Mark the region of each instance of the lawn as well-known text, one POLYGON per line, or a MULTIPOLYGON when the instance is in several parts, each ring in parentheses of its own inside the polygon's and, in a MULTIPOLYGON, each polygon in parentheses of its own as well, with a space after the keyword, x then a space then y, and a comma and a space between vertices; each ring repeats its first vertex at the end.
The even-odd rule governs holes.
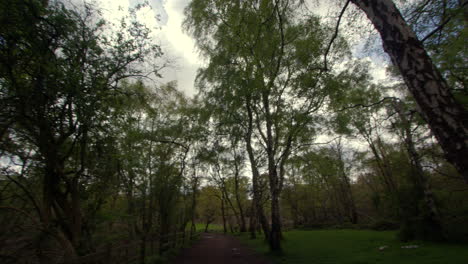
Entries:
POLYGON ((284 233, 285 239, 283 243, 284 255, 280 257, 269 254, 267 246, 261 239, 254 240, 250 240, 247 235, 240 236, 242 241, 259 252, 267 255, 276 263, 299 264, 403 264, 468 264, 468 245, 452 244, 444 244, 415 241, 408 243, 399 242, 396 238, 395 232, 388 232, 361 230, 325 230, 303 231, 295 230, 284 233), (418 248, 405 249, 400 247, 407 245, 418 245, 418 248), (389 246, 383 250, 378 249, 382 246, 389 246))

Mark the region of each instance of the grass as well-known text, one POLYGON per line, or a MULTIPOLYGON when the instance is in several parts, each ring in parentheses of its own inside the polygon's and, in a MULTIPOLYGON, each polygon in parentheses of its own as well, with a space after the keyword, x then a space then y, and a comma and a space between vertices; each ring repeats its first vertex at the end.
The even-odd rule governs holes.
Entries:
POLYGON ((307 231, 295 230, 284 233, 285 239, 283 243, 284 255, 280 256, 276 256, 268 253, 268 248, 261 237, 255 240, 250 240, 247 235, 240 236, 241 240, 246 244, 262 254, 266 254, 275 263, 302 264, 419 264, 468 264, 468 245, 452 244, 443 244, 415 241, 408 243, 399 242, 396 238, 395 232, 362 230, 321 230, 307 231), (419 245, 419 248, 407 249, 400 248, 405 245, 419 245), (378 248, 382 246, 389 246, 381 252, 378 248))

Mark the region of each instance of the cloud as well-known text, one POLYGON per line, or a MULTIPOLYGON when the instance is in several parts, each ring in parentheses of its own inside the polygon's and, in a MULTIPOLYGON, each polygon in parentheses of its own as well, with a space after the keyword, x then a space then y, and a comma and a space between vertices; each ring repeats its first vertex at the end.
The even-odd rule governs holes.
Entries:
POLYGON ((201 60, 196 52, 194 40, 182 31, 182 23, 184 19, 183 11, 190 1, 187 0, 175 0, 171 1, 163 1, 163 7, 167 14, 167 22, 162 26, 162 30, 159 36, 160 36, 164 50, 166 51, 168 56, 175 58, 176 63, 175 67, 168 69, 163 73, 165 81, 173 79, 178 81, 178 87, 189 95, 195 94, 194 82, 197 70, 201 65, 201 60))
POLYGON ((103 16, 108 20, 112 22, 117 22, 128 13, 128 10, 130 6, 129 0, 97 0, 97 2, 99 6, 102 10, 103 12, 103 16))
MULTIPOLYGON (((170 66, 164 69, 161 73, 163 78, 156 82, 160 84, 175 80, 178 82, 178 88, 190 96, 195 94, 194 82, 197 70, 201 64, 201 60, 196 53, 194 40, 182 31, 182 23, 184 19, 183 10, 188 4, 190 0, 149 0, 149 6, 138 9, 137 16, 140 22, 144 24, 153 31, 153 38, 155 42, 161 46, 165 55, 165 59, 171 61, 170 66)), ((141 4, 145 3, 145 0, 96 0, 98 6, 102 9, 104 17, 111 22, 118 24, 118 21, 127 14, 129 9, 141 4)))

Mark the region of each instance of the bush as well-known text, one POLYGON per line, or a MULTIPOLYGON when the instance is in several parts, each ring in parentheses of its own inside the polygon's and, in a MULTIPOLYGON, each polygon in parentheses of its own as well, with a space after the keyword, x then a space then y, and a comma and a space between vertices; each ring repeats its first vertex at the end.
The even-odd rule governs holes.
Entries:
POLYGON ((393 221, 388 220, 380 219, 371 224, 371 229, 374 230, 380 231, 395 230, 399 229, 399 224, 393 221))
POLYGON ((454 216, 456 217, 451 217, 445 220, 444 222, 444 226, 447 238, 448 241, 464 243, 468 243, 468 216, 454 216))

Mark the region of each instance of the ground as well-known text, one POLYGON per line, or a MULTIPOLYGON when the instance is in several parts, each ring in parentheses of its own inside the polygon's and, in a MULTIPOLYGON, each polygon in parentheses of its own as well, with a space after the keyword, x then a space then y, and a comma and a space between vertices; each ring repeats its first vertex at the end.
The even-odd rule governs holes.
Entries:
POLYGON ((175 259, 174 264, 270 264, 270 262, 250 249, 240 243, 238 239, 234 237, 217 233, 203 233, 199 241, 196 242, 192 247, 185 250, 175 259))

